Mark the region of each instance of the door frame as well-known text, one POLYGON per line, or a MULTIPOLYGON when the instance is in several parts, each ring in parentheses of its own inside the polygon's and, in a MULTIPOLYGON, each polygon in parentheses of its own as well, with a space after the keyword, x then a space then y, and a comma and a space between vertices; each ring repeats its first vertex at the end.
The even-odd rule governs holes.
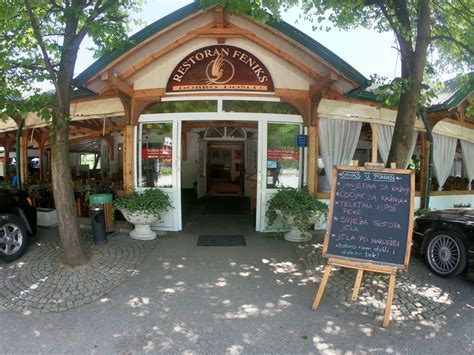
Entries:
MULTIPOLYGON (((257 178, 257 206, 256 213, 257 217, 256 222, 256 231, 266 232, 279 231, 282 229, 277 226, 270 229, 266 222, 266 201, 268 201, 268 195, 275 194, 278 189, 267 189, 267 155, 268 133, 268 124, 274 123, 287 124, 296 124, 300 125, 299 134, 303 134, 304 130, 304 123, 300 115, 301 120, 293 115, 292 119, 287 118, 283 120, 279 119, 272 119, 263 121, 259 121, 258 132, 258 148, 259 166, 257 178)), ((307 164, 305 164, 306 148, 299 148, 299 187, 302 187, 306 174, 307 164)))
MULTIPOLYGON (((137 188, 137 175, 140 161, 141 148, 137 139, 140 135, 141 123, 157 123, 165 121, 173 121, 173 161, 172 165, 173 173, 173 194, 177 198, 174 207, 175 219, 172 228, 160 228, 158 229, 178 231, 182 229, 181 198, 181 134, 183 121, 250 121, 257 122, 258 126, 257 188, 256 209, 256 231, 266 231, 266 226, 264 212, 266 206, 262 206, 264 194, 266 189, 266 169, 267 160, 266 151, 267 123, 297 123, 304 127, 304 121, 302 116, 293 114, 263 113, 233 112, 223 112, 223 100, 259 101, 282 102, 279 98, 229 96, 224 97, 218 96, 200 96, 198 97, 172 97, 162 98, 162 102, 171 101, 217 100, 217 112, 160 113, 146 114, 140 115, 135 132, 134 156, 135 160, 134 169, 134 186, 138 190, 146 188, 137 188)), ((301 184, 305 176, 306 164, 302 164, 301 175, 301 184)), ((300 156, 301 163, 306 155, 306 147, 300 156)), ((168 192, 166 188, 162 189, 168 192)))
POLYGON ((134 155, 135 162, 134 166, 134 187, 136 191, 141 192, 149 188, 146 187, 139 187, 138 184, 139 171, 141 171, 142 163, 142 151, 141 139, 142 135, 142 124, 147 123, 153 124, 160 123, 171 122, 173 126, 172 141, 172 187, 158 187, 164 192, 168 194, 171 198, 173 208, 165 213, 162 217, 162 221, 152 225, 152 229, 156 230, 173 231, 180 231, 182 227, 181 184, 181 121, 175 117, 170 116, 164 117, 160 114, 144 114, 139 116, 138 125, 135 129, 134 136, 135 136, 134 155))

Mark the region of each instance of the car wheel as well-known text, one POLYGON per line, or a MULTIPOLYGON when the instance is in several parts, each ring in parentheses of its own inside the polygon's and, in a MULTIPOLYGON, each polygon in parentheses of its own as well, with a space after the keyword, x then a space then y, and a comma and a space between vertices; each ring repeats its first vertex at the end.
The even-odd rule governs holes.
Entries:
POLYGON ((27 230, 22 220, 17 216, 10 214, 0 215, 0 257, 4 260, 8 262, 16 260, 25 252, 27 245, 27 230))
POLYGON ((433 273, 441 277, 447 278, 457 276, 467 268, 467 255, 466 248, 462 240, 456 233, 448 231, 439 231, 431 235, 426 247, 425 254, 426 263, 433 273))

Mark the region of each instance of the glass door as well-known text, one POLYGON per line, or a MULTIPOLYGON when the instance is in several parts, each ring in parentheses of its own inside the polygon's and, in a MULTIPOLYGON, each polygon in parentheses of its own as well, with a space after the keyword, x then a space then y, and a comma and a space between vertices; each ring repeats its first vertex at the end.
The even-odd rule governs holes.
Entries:
POLYGON ((143 191, 149 188, 159 188, 169 195, 172 201, 173 208, 164 214, 160 222, 153 225, 151 229, 175 231, 181 230, 181 204, 180 171, 180 146, 178 137, 180 137, 180 123, 177 119, 165 120, 159 120, 153 119, 152 115, 141 115, 137 140, 137 158, 136 191, 143 191))
POLYGON ((259 129, 259 148, 260 154, 258 186, 259 188, 257 206, 257 231, 281 231, 283 226, 276 224, 271 226, 267 225, 265 215, 268 202, 279 188, 286 187, 301 188, 303 183, 303 148, 297 147, 296 141, 297 135, 303 133, 303 125, 300 123, 282 122, 260 122, 259 129))

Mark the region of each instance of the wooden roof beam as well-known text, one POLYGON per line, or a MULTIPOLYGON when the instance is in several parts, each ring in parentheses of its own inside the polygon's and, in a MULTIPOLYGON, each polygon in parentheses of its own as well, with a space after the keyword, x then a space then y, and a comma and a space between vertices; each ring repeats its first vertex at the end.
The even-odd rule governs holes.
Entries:
POLYGON ((44 146, 46 141, 49 139, 49 134, 44 132, 41 130, 38 131, 40 132, 34 132, 33 134, 34 138, 37 142, 40 149, 43 149, 44 146))
POLYGON ((459 121, 461 124, 465 123, 465 118, 466 118, 465 114, 466 108, 465 101, 462 101, 457 107, 457 114, 459 121))
POLYGON ((163 47, 149 55, 139 62, 133 65, 128 69, 123 72, 122 75, 123 80, 126 80, 133 75, 148 65, 184 44, 197 37, 197 34, 189 33, 177 39, 171 43, 163 47))
POLYGON ((8 149, 12 143, 16 141, 16 138, 7 134, 5 134, 5 137, 0 139, 0 145, 1 145, 6 149, 8 149))
POLYGON ((105 81, 108 85, 113 87, 131 97, 133 97, 134 93, 134 89, 130 86, 118 78, 118 75, 109 71, 107 71, 101 75, 101 80, 105 81))
POLYGON ((92 126, 91 122, 88 122, 88 120, 82 120, 80 121, 70 121, 69 125, 74 127, 79 128, 88 129, 92 131, 96 129, 92 126))
POLYGON ((214 19, 216 28, 224 28, 224 10, 222 6, 216 6, 214 9, 214 19))
POLYGON ((328 89, 339 79, 339 75, 333 72, 329 72, 328 74, 314 85, 311 85, 310 90, 310 97, 312 101, 315 97, 321 97, 327 89, 328 89))
POLYGON ((259 37, 254 33, 241 28, 235 25, 233 29, 241 31, 244 37, 258 45, 268 50, 285 61, 301 70, 307 75, 313 79, 317 81, 322 80, 322 76, 309 66, 298 60, 291 54, 289 54, 277 46, 259 37))
MULTIPOLYGON (((69 130, 70 134, 91 134, 93 133, 102 134, 103 130, 101 129, 91 129, 80 128, 76 129, 71 129, 69 130)), ((124 125, 118 125, 116 126, 106 126, 105 128, 105 132, 107 133, 115 131, 119 132, 123 129, 124 125)))

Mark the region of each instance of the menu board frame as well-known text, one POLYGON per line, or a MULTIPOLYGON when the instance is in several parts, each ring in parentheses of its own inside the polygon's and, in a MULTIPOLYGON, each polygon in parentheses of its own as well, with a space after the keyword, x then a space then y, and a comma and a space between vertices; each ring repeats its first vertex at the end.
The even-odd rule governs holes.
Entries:
POLYGON ((375 270, 378 265, 381 271, 387 270, 387 267, 395 267, 398 269, 403 269, 408 270, 410 258, 413 228, 414 222, 415 176, 414 171, 405 169, 398 169, 378 168, 375 166, 372 168, 368 167, 348 166, 335 166, 333 169, 333 187, 331 191, 327 227, 324 239, 322 256, 329 258, 334 261, 337 259, 357 263, 372 264, 375 270), (331 227, 333 223, 333 214, 336 198, 336 190, 338 179, 338 171, 346 171, 375 173, 373 172, 400 175, 410 175, 409 198, 409 211, 408 216, 401 216, 404 218, 408 218, 408 229, 406 239, 406 245, 404 263, 400 264, 387 262, 380 262, 360 257, 343 256, 335 254, 329 254, 328 249, 331 242, 330 237, 331 227))

